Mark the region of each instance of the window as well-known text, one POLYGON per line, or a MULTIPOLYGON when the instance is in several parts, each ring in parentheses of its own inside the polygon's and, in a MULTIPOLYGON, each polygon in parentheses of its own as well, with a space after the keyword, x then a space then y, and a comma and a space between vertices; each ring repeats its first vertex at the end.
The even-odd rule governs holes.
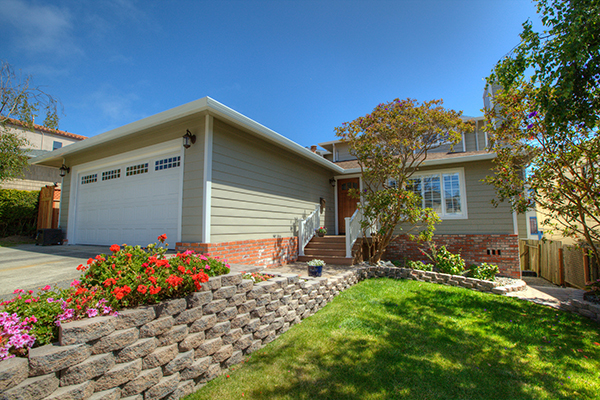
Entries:
POLYGON ((142 174, 148 172, 148 163, 143 163, 145 164, 140 164, 126 167, 126 176, 130 176, 142 174))
POLYGON ((155 171, 161 170, 178 167, 180 166, 180 156, 175 156, 177 157, 172 157, 159 160, 158 159, 155 163, 155 171))
POLYGON ((407 188, 417 194, 422 198, 424 208, 432 208, 443 219, 462 219, 467 218, 464 177, 462 169, 460 170, 450 170, 417 175, 409 179, 407 188))
POLYGON ((537 217, 530 217, 529 220, 530 228, 530 232, 532 235, 536 234, 536 235, 538 234, 538 230, 537 217))
POLYGON ((61 148, 62 148, 62 143, 57 141, 53 141, 53 150, 55 150, 61 148))
POLYGON ((121 169, 118 169, 114 170, 106 171, 102 172, 102 181, 110 180, 120 178, 121 169))
POLYGON ((87 175, 82 177, 81 180, 81 184, 87 184, 97 182, 97 174, 90 174, 92 175, 87 175))

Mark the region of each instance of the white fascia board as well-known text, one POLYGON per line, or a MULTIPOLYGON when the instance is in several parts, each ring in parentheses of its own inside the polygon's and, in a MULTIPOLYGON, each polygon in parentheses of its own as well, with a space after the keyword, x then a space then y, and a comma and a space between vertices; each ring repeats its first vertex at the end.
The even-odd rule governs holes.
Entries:
POLYGON ((57 160, 73 153, 77 152, 130 135, 145 129, 149 129, 155 126, 175 121, 188 116, 205 111, 230 122, 236 122, 256 135, 262 138, 338 173, 343 172, 343 169, 300 145, 230 108, 209 97, 200 99, 154 115, 90 138, 54 151, 48 154, 31 160, 30 164, 39 164, 53 160, 57 160))
POLYGON ((339 143, 343 142, 342 141, 341 139, 337 139, 337 140, 328 141, 326 142, 318 143, 319 146, 324 147, 324 145, 331 145, 339 143))

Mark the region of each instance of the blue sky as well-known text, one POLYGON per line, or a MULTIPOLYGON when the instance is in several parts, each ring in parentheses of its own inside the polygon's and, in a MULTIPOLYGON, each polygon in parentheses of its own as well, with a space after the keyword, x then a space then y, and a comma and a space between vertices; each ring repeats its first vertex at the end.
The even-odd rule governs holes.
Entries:
POLYGON ((0 58, 25 74, 33 74, 33 82, 60 100, 64 107, 59 129, 87 136, 92 136, 205 96, 209 96, 304 146, 335 139, 334 127, 368 113, 379 103, 408 97, 423 101, 442 98, 446 107, 464 111, 464 115, 481 115, 484 80, 495 63, 518 43, 522 23, 529 18, 539 30, 540 23, 533 3, 528 0, 397 0, 341 1, 243 0, 236 1, 80 0, 0 0, 0 58))

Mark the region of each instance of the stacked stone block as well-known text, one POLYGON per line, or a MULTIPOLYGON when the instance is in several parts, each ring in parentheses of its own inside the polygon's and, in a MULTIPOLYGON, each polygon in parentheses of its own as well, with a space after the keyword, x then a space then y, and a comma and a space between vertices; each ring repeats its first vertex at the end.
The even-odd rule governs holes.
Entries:
MULTIPOLYGON (((174 299, 155 306, 147 306, 122 311, 118 316, 87 319, 64 324, 60 330, 59 343, 31 349, 28 358, 14 358, 0 362, 0 400, 57 400, 61 399, 128 400, 179 399, 195 391, 233 365, 240 363, 245 356, 263 347, 303 319, 317 312, 342 291, 364 279, 382 277, 419 280, 489 292, 495 289, 494 282, 480 280, 445 274, 379 265, 375 267, 360 267, 330 278, 300 279, 297 275, 283 274, 267 281, 255 284, 238 273, 210 278, 200 292, 196 292, 184 299, 174 299)), ((561 307, 600 320, 600 307, 585 303, 574 301, 561 307)))

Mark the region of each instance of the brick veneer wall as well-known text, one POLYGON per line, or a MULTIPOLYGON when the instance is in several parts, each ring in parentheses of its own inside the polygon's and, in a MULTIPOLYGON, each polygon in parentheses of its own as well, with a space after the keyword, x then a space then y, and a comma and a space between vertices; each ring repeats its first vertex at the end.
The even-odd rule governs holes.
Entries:
MULTIPOLYGON (((451 253, 459 253, 468 265, 473 263, 480 264, 485 262, 498 265, 500 274, 506 276, 517 279, 521 279, 521 274, 518 241, 518 235, 493 235, 434 235, 434 243, 438 246, 445 246, 451 253)), ((386 251, 385 259, 400 260, 406 259, 416 261, 431 262, 428 258, 422 254, 420 249, 425 246, 410 240, 406 235, 401 235, 393 240, 386 251)))
POLYGON ((192 250, 199 253, 209 254, 213 257, 219 257, 226 260, 230 263, 243 264, 251 264, 255 266, 265 266, 269 267, 282 265, 293 262, 297 259, 298 251, 298 237, 289 237, 285 238, 277 238, 239 241, 216 243, 200 243, 176 242, 176 251, 192 250))
MULTIPOLYGON (((156 305, 122 311, 118 316, 87 319, 64 324, 60 327, 60 343, 30 349, 29 358, 16 358, 0 361, 0 400, 56 400, 60 399, 127 400, 179 399, 197 390, 220 374, 223 369, 241 362, 242 358, 272 341, 295 324, 318 311, 342 291, 361 280, 377 277, 418 280, 463 287, 486 292, 503 293, 491 282, 458 276, 401 268, 377 266, 373 267, 360 267, 333 277, 302 280, 296 275, 287 274, 256 284, 237 273, 211 278, 201 292, 197 292, 184 299, 175 299, 156 305)), ((573 300, 560 307, 600 321, 600 306, 573 300)))

